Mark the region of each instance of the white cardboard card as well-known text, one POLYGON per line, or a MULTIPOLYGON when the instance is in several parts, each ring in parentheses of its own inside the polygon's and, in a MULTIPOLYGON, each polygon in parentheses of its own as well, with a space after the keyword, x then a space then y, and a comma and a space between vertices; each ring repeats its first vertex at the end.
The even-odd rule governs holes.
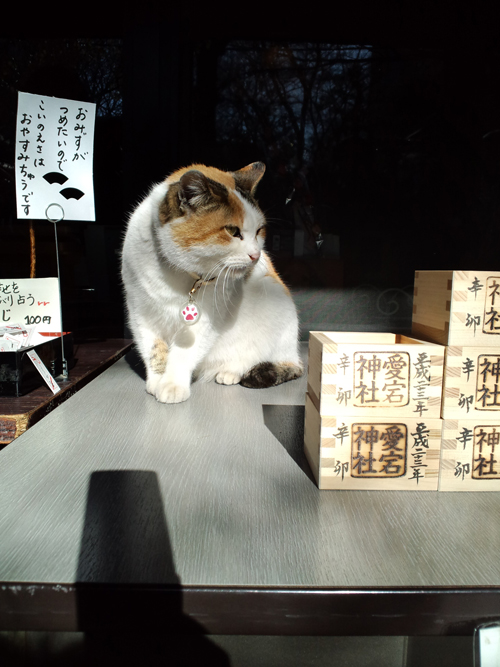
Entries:
POLYGON ((45 219, 47 209, 52 203, 58 206, 51 207, 49 217, 59 219, 62 206, 65 220, 95 221, 93 178, 93 151, 96 104, 19 92, 16 131, 16 148, 15 159, 17 214, 19 219, 45 219))
POLYGON ((0 326, 11 324, 18 324, 28 326, 35 326, 38 332, 61 332, 60 299, 57 278, 13 279, 0 279, 0 326))

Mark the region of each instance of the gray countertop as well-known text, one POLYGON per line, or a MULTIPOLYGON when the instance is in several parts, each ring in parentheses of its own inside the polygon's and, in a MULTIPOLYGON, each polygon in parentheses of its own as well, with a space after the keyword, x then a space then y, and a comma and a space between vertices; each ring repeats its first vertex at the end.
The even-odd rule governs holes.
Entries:
POLYGON ((318 491, 301 453, 306 378, 266 390, 195 383, 190 401, 176 405, 159 404, 145 391, 143 382, 124 358, 0 453, 0 581, 39 582, 110 581, 168 582, 174 569, 182 584, 226 586, 384 587, 500 586, 500 493, 380 492, 318 491), (113 568, 98 565, 88 540, 102 548, 102 529, 108 530, 107 547, 124 536, 120 525, 135 533, 140 525, 155 521, 147 538, 148 554, 128 540, 121 555, 117 548, 113 568), (171 549, 170 568, 162 567, 162 549, 171 549), (98 505, 99 517, 88 512, 98 505))
POLYGON ((459 589, 500 586, 500 493, 376 492, 318 491, 302 452, 306 378, 265 390, 194 383, 191 399, 179 405, 160 404, 145 392, 144 382, 124 358, 0 452, 0 586, 12 584, 92 582, 130 584, 179 584, 185 587, 233 587, 305 589, 396 589, 448 587, 459 589))

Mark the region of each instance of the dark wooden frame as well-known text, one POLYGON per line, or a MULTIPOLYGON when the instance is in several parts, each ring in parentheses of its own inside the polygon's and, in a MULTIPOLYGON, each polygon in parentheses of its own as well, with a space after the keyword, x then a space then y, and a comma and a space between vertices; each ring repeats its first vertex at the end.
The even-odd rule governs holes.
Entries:
POLYGON ((14 631, 24 630, 39 631, 119 631, 135 629, 167 630, 171 634, 263 635, 344 636, 417 636, 472 635, 477 625, 500 619, 500 588, 458 588, 334 589, 170 586, 166 585, 56 584, 23 582, 0 585, 0 629, 14 631))

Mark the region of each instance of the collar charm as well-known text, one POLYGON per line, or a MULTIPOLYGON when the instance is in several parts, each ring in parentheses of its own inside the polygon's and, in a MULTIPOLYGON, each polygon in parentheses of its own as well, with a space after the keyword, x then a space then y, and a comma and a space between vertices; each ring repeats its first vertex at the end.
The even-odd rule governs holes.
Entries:
POLYGON ((186 325, 190 326, 194 324, 198 321, 201 316, 201 310, 198 305, 195 301, 191 295, 189 299, 180 310, 180 316, 182 320, 186 325))
POLYGON ((213 278, 205 282, 201 277, 196 276, 196 280, 188 295, 188 301, 180 308, 180 318, 186 325, 190 326, 196 323, 200 318, 202 313, 200 307, 196 302, 194 296, 201 286, 207 285, 215 279, 213 278))

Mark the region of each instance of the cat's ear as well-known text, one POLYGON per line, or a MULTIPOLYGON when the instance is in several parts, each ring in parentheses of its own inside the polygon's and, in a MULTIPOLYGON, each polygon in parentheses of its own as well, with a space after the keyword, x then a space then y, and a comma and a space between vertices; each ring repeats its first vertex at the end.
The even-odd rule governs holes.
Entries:
POLYGON ((235 179, 236 185, 241 189, 248 192, 253 195, 259 182, 264 174, 266 167, 263 162, 254 162, 237 171, 232 174, 235 179))
POLYGON ((190 170, 182 175, 179 184, 178 196, 180 209, 184 214, 196 210, 217 204, 221 204, 227 202, 228 194, 227 188, 223 185, 206 177, 204 174, 197 170, 190 170))

